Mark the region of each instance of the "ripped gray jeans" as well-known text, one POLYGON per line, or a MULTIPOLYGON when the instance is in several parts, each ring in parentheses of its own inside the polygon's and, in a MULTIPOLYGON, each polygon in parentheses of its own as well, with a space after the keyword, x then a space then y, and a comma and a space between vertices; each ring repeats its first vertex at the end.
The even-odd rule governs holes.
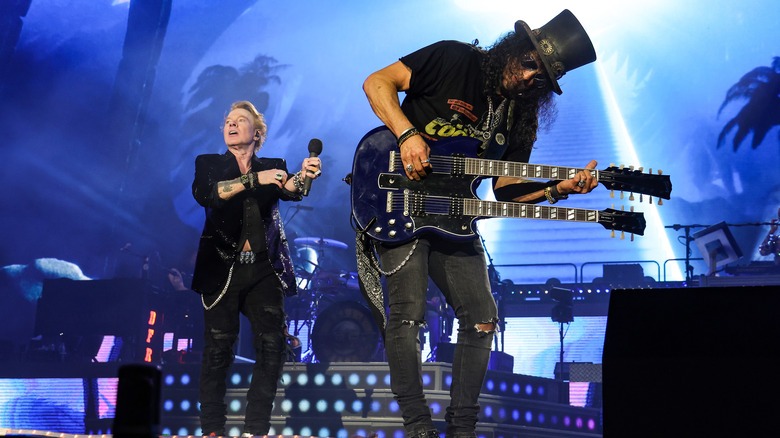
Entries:
POLYGON ((490 288, 484 251, 478 238, 464 242, 444 239, 437 236, 426 236, 419 239, 416 248, 412 253, 412 242, 398 246, 377 245, 377 250, 384 271, 391 271, 407 260, 402 268, 386 278, 390 305, 386 330, 386 351, 391 374, 391 387, 402 413, 407 436, 417 436, 424 432, 435 430, 428 405, 423 393, 419 329, 424 323, 426 296, 429 275, 440 289, 459 321, 458 337, 454 355, 450 393, 451 401, 446 411, 447 437, 473 437, 479 411, 478 399, 488 366, 494 333, 498 322, 496 305, 490 288))

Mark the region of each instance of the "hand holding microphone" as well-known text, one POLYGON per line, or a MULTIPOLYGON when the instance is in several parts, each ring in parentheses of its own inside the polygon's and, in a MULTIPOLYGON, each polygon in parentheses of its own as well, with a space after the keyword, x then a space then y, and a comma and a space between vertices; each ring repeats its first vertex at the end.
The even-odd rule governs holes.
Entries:
POLYGON ((305 160, 302 167, 302 171, 305 176, 303 184, 302 193, 303 196, 308 196, 311 186, 312 180, 320 176, 321 172, 321 161, 318 159, 313 161, 312 158, 317 158, 322 151, 323 145, 321 140, 315 138, 310 141, 308 146, 309 154, 309 158, 305 160), (313 178, 310 174, 314 174, 313 178))

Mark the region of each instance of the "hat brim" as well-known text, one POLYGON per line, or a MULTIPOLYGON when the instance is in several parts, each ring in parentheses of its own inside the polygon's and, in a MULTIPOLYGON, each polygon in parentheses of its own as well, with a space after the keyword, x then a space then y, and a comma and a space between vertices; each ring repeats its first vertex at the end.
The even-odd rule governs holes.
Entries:
POLYGON ((553 91, 559 95, 561 95, 562 91, 559 85, 556 77, 551 75, 552 68, 546 56, 544 55, 538 40, 532 29, 522 19, 515 22, 515 33, 522 36, 524 35, 528 37, 538 54, 545 68, 545 76, 552 86, 553 91))

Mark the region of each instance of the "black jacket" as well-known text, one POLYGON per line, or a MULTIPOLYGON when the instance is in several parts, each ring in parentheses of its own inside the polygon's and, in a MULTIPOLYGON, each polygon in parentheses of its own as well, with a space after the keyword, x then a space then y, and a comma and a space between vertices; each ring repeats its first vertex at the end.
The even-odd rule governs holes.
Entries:
MULTIPOLYGON (((243 224, 243 201, 248 195, 257 199, 266 232, 266 240, 269 258, 282 283, 286 296, 296 295, 297 291, 294 271, 286 238, 278 209, 278 200, 288 200, 301 201, 301 195, 281 189, 274 185, 261 186, 251 191, 244 191, 227 200, 222 199, 218 196, 217 183, 238 178, 241 174, 239 167, 234 155, 229 150, 222 154, 210 154, 197 156, 195 164, 195 177, 192 188, 195 200, 205 208, 206 219, 200 242, 192 283, 192 289, 199 293, 206 294, 217 293, 226 288, 230 270, 240 251, 239 242, 243 224)), ((281 169, 287 171, 285 160, 277 158, 259 158, 255 156, 252 159, 252 171, 256 172, 271 169, 281 169)))

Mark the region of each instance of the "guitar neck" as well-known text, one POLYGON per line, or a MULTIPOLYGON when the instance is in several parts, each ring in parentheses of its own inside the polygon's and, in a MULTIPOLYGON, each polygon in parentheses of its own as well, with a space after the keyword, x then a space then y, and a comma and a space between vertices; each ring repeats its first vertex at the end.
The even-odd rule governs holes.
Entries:
MULTIPOLYGON (((463 158, 463 173, 470 175, 492 177, 507 177, 528 178, 553 180, 558 179, 571 179, 580 171, 585 169, 583 168, 543 165, 505 161, 474 158, 463 158)), ((594 169, 588 169, 598 180, 598 175, 599 171, 594 169)))
POLYGON ((598 223, 600 211, 587 209, 561 207, 511 202, 490 201, 486 201, 478 199, 463 199, 461 205, 463 215, 481 217, 504 218, 517 218, 588 222, 598 223))

